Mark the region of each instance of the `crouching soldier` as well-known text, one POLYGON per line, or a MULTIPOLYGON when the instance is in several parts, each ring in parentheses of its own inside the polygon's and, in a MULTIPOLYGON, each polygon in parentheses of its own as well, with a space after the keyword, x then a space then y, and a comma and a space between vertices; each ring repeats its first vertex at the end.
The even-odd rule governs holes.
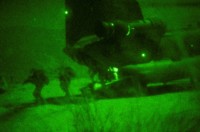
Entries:
POLYGON ((31 74, 24 82, 23 84, 29 83, 33 83, 31 84, 35 85, 35 88, 33 92, 33 96, 34 96, 37 102, 40 101, 42 101, 42 97, 41 92, 43 87, 49 83, 49 79, 48 78, 45 74, 44 70, 38 69, 32 69, 31 74))
POLYGON ((62 69, 59 74, 59 78, 60 84, 61 89, 65 92, 65 96, 68 97, 70 96, 69 89, 70 84, 73 77, 74 79, 75 75, 75 74, 72 68, 68 67, 67 67, 63 69, 62 69))

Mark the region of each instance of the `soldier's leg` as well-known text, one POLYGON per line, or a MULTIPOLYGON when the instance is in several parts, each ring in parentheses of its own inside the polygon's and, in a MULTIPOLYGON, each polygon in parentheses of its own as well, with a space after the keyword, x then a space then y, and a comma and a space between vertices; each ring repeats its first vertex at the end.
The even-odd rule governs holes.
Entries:
POLYGON ((65 96, 68 97, 70 96, 69 89, 69 82, 67 82, 61 81, 60 84, 61 89, 65 92, 65 96))
POLYGON ((41 101, 42 99, 41 90, 42 92, 43 85, 36 85, 35 89, 34 90, 33 95, 37 101, 41 101))

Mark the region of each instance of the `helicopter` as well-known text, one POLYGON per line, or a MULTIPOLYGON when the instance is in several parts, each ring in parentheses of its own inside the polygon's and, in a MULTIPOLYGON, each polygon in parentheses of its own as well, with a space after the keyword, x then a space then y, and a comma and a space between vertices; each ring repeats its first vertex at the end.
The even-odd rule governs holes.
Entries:
POLYGON ((194 41, 199 41, 200 31, 198 26, 194 28, 184 28, 177 30, 167 30, 167 24, 158 18, 144 18, 139 3, 136 1, 127 1, 123 0, 119 1, 111 0, 112 1, 104 0, 99 1, 87 0, 74 0, 68 0, 65 4, 70 14, 66 20, 66 47, 63 51, 73 59, 80 64, 85 65, 90 69, 90 74, 92 82, 87 89, 98 98, 128 97, 133 96, 145 96, 170 92, 174 92, 191 89, 199 82, 199 70, 198 66, 200 62, 199 57, 200 46, 194 41), (98 81, 94 80, 94 75, 98 75, 98 81), (175 41, 170 41, 175 37, 175 41), (99 83, 99 87, 95 85, 99 83), (186 88, 178 88, 183 86, 186 88))

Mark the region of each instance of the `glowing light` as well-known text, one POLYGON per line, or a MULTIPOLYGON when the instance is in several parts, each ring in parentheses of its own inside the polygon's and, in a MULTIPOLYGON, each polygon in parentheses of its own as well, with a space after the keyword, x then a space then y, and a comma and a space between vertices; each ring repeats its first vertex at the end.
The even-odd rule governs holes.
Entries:
POLYGON ((114 23, 110 23, 111 26, 114 27, 114 23))
POLYGON ((67 15, 70 13, 66 10, 65 13, 67 15))
POLYGON ((129 36, 131 32, 131 28, 132 27, 128 26, 128 31, 126 35, 127 36, 129 36))
POLYGON ((141 57, 145 58, 147 56, 145 55, 147 54, 143 53, 142 52, 141 57))
POLYGON ((118 72, 119 71, 117 67, 113 67, 113 70, 114 72, 118 72))
POLYGON ((120 70, 116 67, 110 67, 109 66, 108 71, 114 72, 114 73, 119 71, 120 70))

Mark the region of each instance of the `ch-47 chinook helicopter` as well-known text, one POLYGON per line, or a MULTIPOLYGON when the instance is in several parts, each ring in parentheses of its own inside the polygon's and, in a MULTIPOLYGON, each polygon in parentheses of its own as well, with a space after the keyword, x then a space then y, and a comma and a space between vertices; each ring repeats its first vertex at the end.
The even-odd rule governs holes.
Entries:
POLYGON ((198 73, 199 71, 198 66, 200 63, 200 57, 198 57, 200 46, 196 43, 190 43, 196 40, 200 40, 200 32, 199 28, 191 29, 187 29, 183 28, 178 31, 169 31, 167 28, 167 24, 156 18, 152 18, 144 19, 138 2, 133 0, 67 0, 65 4, 69 14, 66 20, 66 36, 67 44, 65 49, 65 53, 81 64, 86 65, 90 69, 92 78, 98 73, 99 81, 94 80, 90 86, 91 93, 94 94, 96 98, 106 97, 106 98, 135 96, 158 94, 168 92, 180 91, 193 88, 198 82, 198 73), (167 40, 174 37, 173 36, 177 37, 176 42, 162 43, 163 39, 167 40), (98 88, 95 84, 100 84, 98 88))

